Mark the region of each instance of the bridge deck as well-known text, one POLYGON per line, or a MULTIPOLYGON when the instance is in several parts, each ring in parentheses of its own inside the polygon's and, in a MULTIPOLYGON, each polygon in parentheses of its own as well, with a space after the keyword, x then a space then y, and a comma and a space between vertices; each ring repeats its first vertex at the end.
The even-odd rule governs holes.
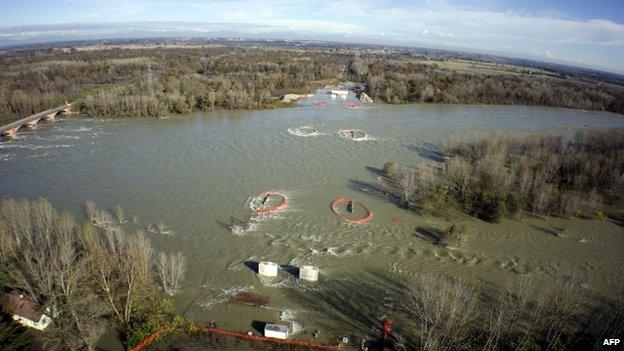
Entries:
POLYGON ((57 113, 64 109, 73 105, 73 103, 69 103, 71 104, 61 106, 44 111, 18 120, 8 124, 0 127, 0 134, 1 134, 10 129, 24 125, 28 122, 42 118, 49 114, 53 113, 57 113))

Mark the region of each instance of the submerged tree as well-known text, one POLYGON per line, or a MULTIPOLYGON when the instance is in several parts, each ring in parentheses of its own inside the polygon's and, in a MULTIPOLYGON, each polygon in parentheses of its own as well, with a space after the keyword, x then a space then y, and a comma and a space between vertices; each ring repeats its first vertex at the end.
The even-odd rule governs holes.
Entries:
POLYGON ((414 170, 396 171, 399 175, 394 179, 396 195, 412 207, 434 212, 444 208, 456 208, 485 220, 495 222, 505 217, 516 217, 524 211, 540 215, 576 216, 602 219, 606 216, 601 210, 605 205, 620 206, 624 200, 624 131, 617 129, 608 131, 596 130, 582 132, 565 141, 562 136, 550 133, 498 133, 459 143, 446 142, 445 154, 450 158, 441 166, 421 165, 414 170))
MULTIPOLYGON (((48 348, 61 349, 94 349, 98 338, 112 325, 120 328, 129 335, 149 311, 146 302, 154 300, 158 280, 153 268, 156 263, 151 245, 143 233, 128 234, 119 228, 96 228, 89 223, 78 225, 73 216, 67 213, 59 214, 47 200, 41 199, 33 201, 8 199, 2 202, 0 209, 0 257, 6 268, 9 287, 26 293, 42 306, 50 306, 53 316, 51 325, 42 336, 47 340, 48 348)), ((183 257, 179 253, 171 259, 172 266, 168 279, 168 287, 177 287, 183 276, 183 257)), ((98 214, 95 205, 87 205, 88 213, 98 214)))
POLYGON ((53 327, 45 335, 53 345, 59 348, 80 349, 93 349, 96 342, 104 331, 106 325, 105 312, 89 284, 91 277, 89 268, 92 263, 83 234, 70 214, 59 215, 48 201, 41 199, 31 202, 24 200, 18 201, 9 199, 3 202, 0 211, 0 226, 8 229, 0 232, 3 237, 2 241, 8 245, 4 262, 13 287, 24 291, 39 304, 53 307, 57 314, 53 320, 53 327))
POLYGON ((442 350, 459 349, 462 345, 466 345, 474 330, 478 329, 477 321, 478 298, 473 289, 463 282, 436 277, 425 276, 419 278, 413 282, 408 292, 406 308, 413 324, 420 346, 421 350, 442 350))
POLYGON ((163 289, 167 294, 172 295, 178 290, 181 281, 184 277, 186 269, 186 262, 184 257, 180 252, 168 254, 161 252, 158 256, 156 263, 156 267, 159 277, 159 281, 163 289))

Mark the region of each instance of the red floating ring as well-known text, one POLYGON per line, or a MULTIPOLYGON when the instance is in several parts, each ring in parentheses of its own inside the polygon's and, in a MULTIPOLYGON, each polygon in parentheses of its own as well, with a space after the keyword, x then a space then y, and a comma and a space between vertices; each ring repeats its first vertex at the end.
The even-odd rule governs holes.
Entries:
POLYGON ((345 108, 350 109, 361 109, 362 107, 362 105, 358 103, 350 102, 345 104, 345 108))
POLYGON ((267 198, 273 196, 279 197, 280 198, 280 202, 276 205, 274 206, 257 209, 254 212, 255 214, 260 215, 265 215, 281 211, 282 210, 286 207, 288 203, 286 198, 282 195, 277 193, 269 192, 263 192, 260 196, 266 199, 267 198))
POLYGON ((369 221, 373 218, 373 214, 363 203, 353 200, 345 198, 337 198, 331 202, 331 209, 333 213, 349 222, 356 223, 365 223, 369 221), (337 206, 351 202, 360 206, 367 212, 363 217, 355 218, 357 217, 349 217, 342 214, 337 211, 337 206))

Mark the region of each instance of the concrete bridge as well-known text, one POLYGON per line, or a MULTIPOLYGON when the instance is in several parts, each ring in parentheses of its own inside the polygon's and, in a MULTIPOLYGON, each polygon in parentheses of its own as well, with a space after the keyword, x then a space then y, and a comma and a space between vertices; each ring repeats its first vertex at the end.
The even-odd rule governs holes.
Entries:
POLYGON ((71 113, 71 108, 74 103, 72 102, 55 108, 44 111, 16 121, 0 127, 0 135, 3 137, 11 138, 15 136, 20 128, 24 127, 29 128, 33 128, 42 120, 50 122, 54 120, 55 116, 60 113, 65 114, 71 113))

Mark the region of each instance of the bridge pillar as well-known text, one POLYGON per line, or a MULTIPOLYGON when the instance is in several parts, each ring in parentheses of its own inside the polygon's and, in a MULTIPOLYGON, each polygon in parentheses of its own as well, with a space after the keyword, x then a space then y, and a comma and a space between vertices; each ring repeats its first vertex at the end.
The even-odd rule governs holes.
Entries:
POLYGON ((72 113, 71 106, 67 106, 69 107, 62 108, 60 111, 61 113, 66 114, 70 114, 72 113))
POLYGON ((49 122, 54 120, 57 113, 55 112, 56 113, 52 113, 47 115, 43 117, 44 121, 45 121, 49 122))
POLYGON ((38 123, 40 119, 36 119, 31 121, 26 122, 26 124, 25 124, 27 128, 34 128, 38 123))
POLYGON ((12 138, 13 137, 16 135, 17 131, 18 128, 16 127, 9 129, 5 131, 2 133, 2 137, 12 138))

